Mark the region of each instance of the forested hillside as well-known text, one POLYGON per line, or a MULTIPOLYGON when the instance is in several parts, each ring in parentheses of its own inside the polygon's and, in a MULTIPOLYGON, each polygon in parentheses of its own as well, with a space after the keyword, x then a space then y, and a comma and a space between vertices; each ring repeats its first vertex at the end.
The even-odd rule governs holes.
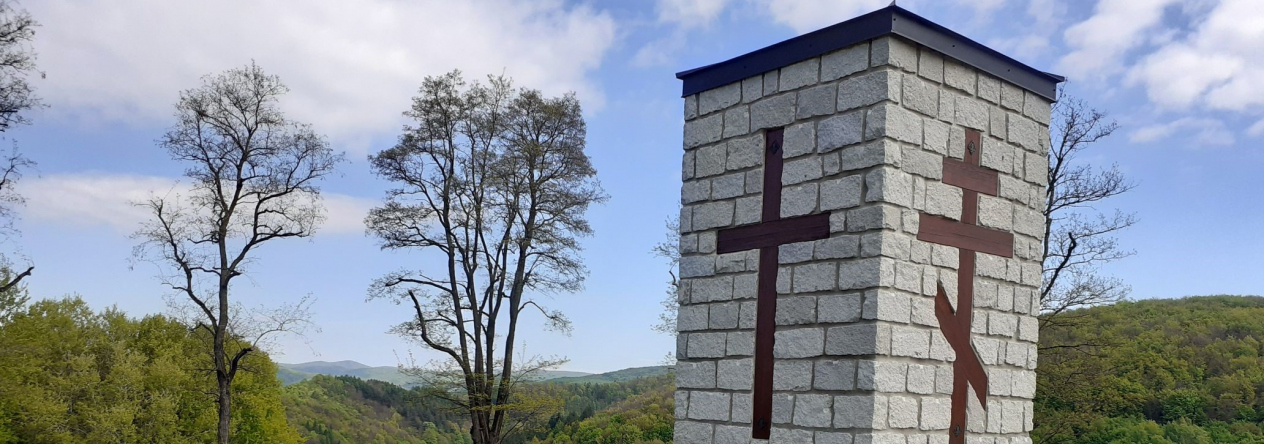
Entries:
MULTIPOLYGON (((163 316, 129 317, 114 308, 96 312, 80 299, 45 300, 27 304, 21 293, 0 294, 0 423, 0 443, 206 443, 214 441, 215 409, 204 331, 163 316)), ((465 424, 467 417, 418 388, 406 389, 390 383, 347 376, 312 376, 309 380, 282 388, 277 365, 264 353, 249 354, 241 374, 234 382, 233 442, 247 444, 310 443, 314 444, 365 443, 470 444, 465 424)), ((637 443, 593 437, 640 436, 649 442, 670 441, 672 377, 663 366, 593 375, 598 382, 531 383, 527 392, 552 409, 509 440, 509 444, 529 442, 637 443)))
POLYGON ((1038 443, 1264 443, 1264 306, 1264 297, 1215 296, 1131 302, 1071 312, 1053 326, 1042 331, 1034 440, 1038 443))
POLYGON ((305 381, 284 388, 284 402, 290 423, 299 428, 309 444, 365 443, 440 444, 471 443, 470 439, 458 424, 464 420, 463 416, 430 398, 421 395, 419 390, 402 388, 391 383, 374 380, 366 381, 354 377, 317 375, 305 381))
MULTIPOLYGON (((1131 302, 1070 312, 1043 330, 1034 439, 1036 443, 1150 443, 1155 444, 1264 443, 1264 297, 1217 296, 1131 302)), ((112 309, 94 313, 83 301, 74 298, 0 307, 0 420, 0 443, 200 443, 212 441, 215 419, 201 331, 160 315, 134 319, 112 309)), ((251 355, 248 368, 237 381, 233 425, 237 443, 393 443, 468 444, 465 416, 418 388, 405 389, 390 383, 345 376, 320 376, 283 388, 273 375, 278 369, 264 354, 251 355)), ((643 444, 672 442, 673 375, 634 377, 666 370, 651 368, 529 384, 538 404, 552 409, 508 440, 506 444, 643 444)))
MULTIPOLYGON (((654 441, 650 438, 643 440, 616 439, 597 439, 597 436, 605 436, 604 430, 609 426, 600 418, 620 414, 629 421, 632 417, 646 416, 645 420, 637 423, 642 431, 652 431, 660 436, 665 425, 669 431, 674 425, 674 419, 670 413, 673 409, 674 373, 664 373, 657 376, 632 379, 620 382, 584 383, 547 382, 541 384, 563 398, 562 410, 549 417, 543 426, 514 437, 506 444, 516 444, 541 441, 547 442, 597 444, 629 444, 654 441), (647 403, 656 405, 647 411, 635 410, 631 404, 647 403), (602 434, 576 434, 580 429, 604 429, 602 434), (647 402, 661 396, 666 396, 666 402, 647 402), (658 412, 665 408, 669 414, 665 416, 649 413, 658 412), (588 427, 577 427, 584 423, 588 423, 588 427)), ((607 373, 606 379, 618 378, 607 373)), ((669 433, 665 441, 670 442, 669 433)))
MULTIPOLYGON (((214 441, 216 414, 214 397, 207 395, 216 387, 205 348, 205 332, 156 314, 135 320, 114 309, 95 312, 80 299, 46 300, 24 305, 2 303, 14 298, 0 298, 0 443, 206 443, 214 441)), ((232 424, 235 443, 277 444, 302 442, 297 432, 287 424, 281 401, 281 382, 275 378, 276 368, 265 353, 254 353, 245 358, 244 371, 233 383, 235 393, 232 424)))
POLYGON ((412 387, 415 379, 403 374, 394 366, 387 366, 373 367, 352 361, 327 362, 317 361, 298 364, 291 364, 279 363, 278 377, 287 385, 307 380, 317 375, 334 376, 350 376, 366 380, 375 380, 387 382, 404 387, 412 387))
MULTIPOLYGON (((290 423, 299 428, 309 444, 372 443, 462 444, 471 442, 465 430, 466 416, 427 394, 423 388, 406 389, 390 383, 373 380, 367 381, 349 376, 320 376, 285 387, 284 403, 290 423)), ((673 376, 667 373, 659 376, 604 383, 534 383, 528 392, 543 404, 556 407, 553 412, 528 425, 507 440, 507 444, 548 442, 567 443, 616 443, 671 442, 673 376), (629 438, 633 435, 647 437, 647 440, 592 440, 599 436, 612 436, 616 429, 629 438), (632 424, 642 431, 632 434, 624 424, 632 424)))
POLYGON ((535 437, 530 440, 530 444, 657 444, 672 442, 674 422, 674 383, 668 378, 655 378, 654 382, 663 382, 649 391, 633 396, 578 422, 560 422, 550 426, 549 432, 541 437, 535 437))
POLYGON ((547 379, 553 382, 566 383, 607 383, 628 381, 640 378, 644 378, 658 376, 670 373, 673 367, 667 366, 650 366, 648 367, 642 367, 630 368, 606 373, 574 376, 563 376, 547 379))
MULTIPOLYGON (((379 366, 375 367, 348 360, 335 362, 317 361, 296 364, 278 363, 278 376, 286 386, 309 379, 317 375, 336 376, 350 376, 365 380, 375 380, 387 382, 406 388, 417 386, 418 377, 403 374, 397 366, 379 366)), ((603 382, 618 381, 665 373, 667 367, 648 367, 628 369, 597 375, 582 372, 553 370, 539 370, 528 376, 534 380, 550 380, 562 378, 583 378, 592 377, 597 379, 590 381, 571 380, 567 382, 603 382), (660 369, 656 373, 651 369, 660 369)))

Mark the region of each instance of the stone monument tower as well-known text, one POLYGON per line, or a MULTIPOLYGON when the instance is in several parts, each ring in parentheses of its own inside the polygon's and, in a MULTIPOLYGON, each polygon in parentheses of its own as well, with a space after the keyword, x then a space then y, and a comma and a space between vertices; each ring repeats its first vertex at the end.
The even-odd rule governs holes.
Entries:
POLYGON ((1050 109, 1061 77, 1036 70, 899 7, 892 6, 719 63, 681 73, 685 110, 681 232, 680 293, 675 442, 679 444, 784 443, 848 444, 853 443, 1030 443, 1036 363, 1038 289, 1042 279, 1041 246, 1045 220, 1041 211, 1047 177, 1050 109))

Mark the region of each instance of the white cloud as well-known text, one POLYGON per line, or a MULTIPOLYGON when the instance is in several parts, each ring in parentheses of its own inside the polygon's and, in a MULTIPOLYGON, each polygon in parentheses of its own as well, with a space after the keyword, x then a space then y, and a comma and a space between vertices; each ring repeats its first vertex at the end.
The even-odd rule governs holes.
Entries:
POLYGON ((148 216, 145 210, 130 204, 148 198, 152 193, 161 194, 181 191, 175 180, 166 178, 122 175, 56 175, 32 178, 19 182, 19 191, 28 201, 20 210, 27 221, 39 223, 52 223, 74 226, 108 226, 121 233, 134 232, 148 216))
POLYGON ((667 37, 651 41, 647 43, 638 50, 631 60, 631 64, 636 67, 645 68, 657 66, 666 66, 671 64, 675 59, 677 53, 684 48, 684 44, 686 37, 686 31, 678 29, 667 37))
POLYGON ((1253 137, 1257 137, 1264 136, 1264 119, 1261 119, 1248 128, 1247 134, 1253 137))
POLYGON ((1007 0, 973 0, 965 2, 968 6, 972 7, 981 18, 990 19, 991 14, 1003 6, 1004 6, 1007 0))
POLYGON ((1099 0, 1091 18, 1065 29, 1064 37, 1071 52, 1062 57, 1058 68, 1071 77, 1080 78, 1103 76, 1117 71, 1126 52, 1143 42, 1142 35, 1160 22, 1165 8, 1179 0, 1099 0))
POLYGON ((1200 54, 1198 50, 1184 43, 1178 43, 1161 49, 1146 57, 1130 70, 1127 83, 1134 85, 1141 84, 1146 87, 1148 97, 1152 102, 1167 107, 1188 107, 1204 96, 1209 85, 1222 84, 1231 79, 1242 67, 1242 61, 1215 54, 1200 54))
MULTIPOLYGON (((149 219, 150 215, 146 210, 133 204, 154 195, 163 196, 184 193, 190 188, 172 178, 146 176, 99 174, 60 174, 26 179, 19 183, 19 191, 28 201, 20 210, 25 220, 32 223, 54 224, 78 227, 105 226, 121 234, 130 234, 139 228, 141 223, 149 219)), ((363 220, 374 202, 366 199, 333 193, 324 193, 322 202, 326 210, 326 219, 317 230, 317 234, 362 234, 364 230, 363 220)))
POLYGON ((310 0, 301 2, 234 0, 207 2, 69 0, 26 5, 42 25, 36 41, 40 67, 49 77, 37 87, 56 113, 90 121, 166 125, 179 91, 198 86, 200 77, 256 61, 269 72, 280 75, 292 90, 284 105, 292 118, 311 123, 321 132, 341 141, 356 141, 397 131, 402 113, 424 77, 458 68, 475 77, 504 72, 521 84, 555 94, 575 90, 589 108, 600 108, 604 95, 591 76, 613 44, 616 32, 613 18, 586 5, 567 5, 563 0, 366 1, 310 0))
POLYGON ((324 193, 321 198, 326 211, 326 219, 318 229, 317 234, 342 234, 363 235, 365 231, 364 220, 370 209, 379 203, 373 200, 334 193, 324 193))
MULTIPOLYGON (((1208 115, 1239 115, 1258 116, 1264 106, 1264 56, 1264 9, 1258 0, 1099 0, 1093 15, 1088 19, 1067 29, 1065 36, 1071 52, 1061 59, 1061 69, 1071 76, 1141 89, 1159 112, 1175 115, 1175 120, 1145 127, 1131 133, 1133 142, 1150 142, 1178 134, 1177 130, 1194 132, 1191 140, 1198 145, 1231 145, 1241 127, 1227 128, 1223 121, 1204 117, 1208 115), (1159 26, 1165 22, 1179 23, 1183 26, 1159 26), (1173 17, 1164 21, 1164 13, 1173 17)), ((1247 136, 1264 135, 1264 124, 1257 123, 1244 131, 1247 136)))
POLYGON ((1191 32, 1183 38, 1179 38, 1143 58, 1129 74, 1128 82, 1145 86, 1149 98, 1156 103, 1169 107, 1184 107, 1200 105, 1219 110, 1239 111, 1264 105, 1264 85, 1258 80, 1264 77, 1264 33, 1264 8, 1255 0, 1222 0, 1205 17, 1197 21, 1191 32))
POLYGON ((690 31, 701 28, 707 28, 729 7, 733 0, 658 0, 655 5, 658 16, 657 25, 666 25, 670 30, 660 33, 661 36, 650 40, 642 46, 630 60, 630 65, 641 68, 648 68, 658 66, 670 66, 688 40, 690 31))
POLYGON ((1051 41, 1053 37, 1063 24, 1063 19, 1067 12, 1067 4, 1059 0, 1028 0, 1026 11, 1028 17, 1023 28, 1023 34, 994 39, 990 43, 999 51, 1023 59, 1034 58, 1048 53, 1051 47, 1051 41))
POLYGON ((1134 143, 1148 143, 1161 140, 1186 139, 1178 136, 1178 131, 1184 131, 1193 134, 1189 137, 1196 146, 1223 146, 1232 145, 1235 141, 1232 132, 1219 120, 1205 118, 1185 117, 1170 122, 1151 125, 1143 127, 1130 134, 1130 141, 1134 143))
MULTIPOLYGON (((884 8, 892 4, 892 0, 751 0, 762 13, 772 17, 775 23, 786 25, 801 34, 839 23, 876 10, 884 8)), ((994 18, 994 13, 1008 4, 1008 0, 955 0, 949 1, 898 0, 898 5, 915 13, 946 6, 952 8, 963 6, 973 9, 979 22, 988 22, 994 18)), ((1030 0, 1034 2, 1044 4, 1048 0, 1030 0)))
MULTIPOLYGON (((773 23, 786 26, 801 34, 817 30, 892 5, 890 0, 658 0, 655 6, 658 16, 658 22, 673 25, 673 30, 665 37, 649 41, 640 48, 631 60, 632 66, 645 67, 670 64, 689 39, 688 31, 709 26, 728 9, 735 8, 749 9, 755 13, 760 21, 770 18, 773 23)), ((1008 4, 1008 0, 952 0, 957 4, 974 9, 979 20, 986 22, 992 19, 995 12, 1008 4)), ((1064 11, 1065 7, 1058 7, 1055 0, 1031 0, 1035 5, 1030 7, 1064 11), (1043 7, 1052 2, 1055 6, 1043 7)), ((915 11, 919 10, 920 0, 901 0, 900 6, 915 11)), ((1031 52, 1047 47, 1027 41, 1009 43, 1014 46, 1021 45, 1025 48, 1039 46, 1031 52)), ((1037 16, 1033 11, 1033 20, 1045 21, 1050 14, 1037 16)), ((1036 38, 1040 43, 1047 39, 1036 38)), ((935 3, 927 3, 927 9, 935 3)))
POLYGON ((710 24, 729 4, 731 0, 657 0, 656 7, 660 21, 675 23, 682 27, 704 27, 710 24))
POLYGON ((890 4, 890 0, 756 0, 761 2, 776 23, 786 25, 790 27, 800 34, 835 24, 884 7, 890 4))

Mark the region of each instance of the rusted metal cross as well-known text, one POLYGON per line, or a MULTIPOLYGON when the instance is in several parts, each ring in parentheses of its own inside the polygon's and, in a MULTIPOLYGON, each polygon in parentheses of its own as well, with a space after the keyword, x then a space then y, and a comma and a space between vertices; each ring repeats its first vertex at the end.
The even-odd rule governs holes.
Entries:
POLYGON ((963 199, 961 221, 921 213, 918 240, 956 247, 959 251, 959 265, 957 283, 957 304, 954 310, 941 281, 938 286, 935 307, 940 330, 956 354, 950 417, 949 444, 965 443, 966 414, 968 406, 968 387, 972 385, 982 408, 987 409, 988 376, 971 342, 974 280, 977 251, 1004 257, 1013 257, 1013 235, 1009 233, 978 226, 978 193, 997 196, 999 172, 979 166, 981 157, 980 132, 966 129, 964 162, 949 158, 944 158, 942 183, 962 187, 963 199))
POLYGON ((783 128, 766 130, 761 223, 754 225, 721 230, 717 234, 717 251, 721 254, 753 249, 760 250, 758 273, 752 411, 752 438, 768 440, 771 428, 774 344, 778 262, 778 246, 785 244, 829 238, 829 214, 825 213, 782 219, 780 215, 783 158, 782 153, 783 128))

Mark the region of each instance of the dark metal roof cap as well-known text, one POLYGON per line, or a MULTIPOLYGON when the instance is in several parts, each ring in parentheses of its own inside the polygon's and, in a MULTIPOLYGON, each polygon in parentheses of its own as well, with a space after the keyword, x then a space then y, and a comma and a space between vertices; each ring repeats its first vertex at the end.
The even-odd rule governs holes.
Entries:
POLYGON ((887 35, 894 34, 934 50, 1033 92, 1051 101, 1056 101, 1056 86, 1066 78, 1033 68, 951 30, 902 8, 893 5, 825 28, 792 38, 722 62, 680 72, 675 76, 683 81, 683 97, 735 82, 859 43, 887 35))

